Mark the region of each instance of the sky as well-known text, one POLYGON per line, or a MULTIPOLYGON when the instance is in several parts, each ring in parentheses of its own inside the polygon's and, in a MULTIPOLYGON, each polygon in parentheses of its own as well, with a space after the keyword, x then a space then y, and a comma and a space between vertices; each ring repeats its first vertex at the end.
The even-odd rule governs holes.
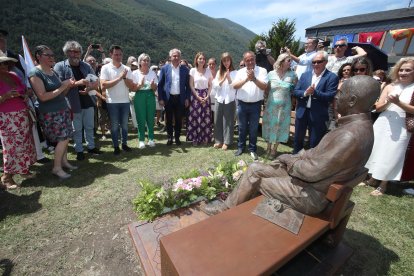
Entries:
MULTIPOLYGON (((337 18, 367 13, 403 8, 408 7, 410 0, 331 0, 327 1, 313 0, 266 0, 268 1, 260 0, 169 0, 196 10, 204 14, 214 18, 226 18, 243 26, 257 34, 267 33, 271 28, 273 23, 277 22, 279 18, 287 18, 296 22, 296 30, 295 37, 300 38, 302 42, 305 37, 305 29, 337 18)), ((413 8, 414 2, 411 6, 413 8)))

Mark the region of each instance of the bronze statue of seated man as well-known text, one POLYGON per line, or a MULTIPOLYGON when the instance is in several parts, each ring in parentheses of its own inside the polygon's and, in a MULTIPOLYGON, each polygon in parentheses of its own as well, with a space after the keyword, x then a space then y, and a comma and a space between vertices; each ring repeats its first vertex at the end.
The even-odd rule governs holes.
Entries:
POLYGON ((308 150, 303 150, 295 155, 285 153, 269 164, 255 162, 250 165, 239 183, 224 202, 214 201, 204 206, 203 211, 210 215, 216 214, 227 209, 238 205, 254 197, 259 193, 269 198, 273 198, 301 213, 309 215, 320 213, 328 204, 325 196, 329 187, 332 183, 341 183, 349 181, 362 172, 371 152, 373 144, 373 130, 370 112, 380 92, 380 84, 370 76, 355 76, 346 81, 335 97, 337 112, 342 115, 338 120, 338 127, 327 133, 316 147, 308 150))

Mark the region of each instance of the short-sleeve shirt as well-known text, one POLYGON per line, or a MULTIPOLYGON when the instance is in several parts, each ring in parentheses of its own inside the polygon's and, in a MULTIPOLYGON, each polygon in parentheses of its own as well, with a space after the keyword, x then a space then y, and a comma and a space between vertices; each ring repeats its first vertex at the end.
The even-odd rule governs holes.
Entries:
POLYGON ((337 75, 338 75, 338 72, 341 66, 346 63, 353 63, 353 61, 357 58, 356 54, 355 56, 347 56, 349 57, 344 56, 340 58, 338 58, 334 55, 330 55, 328 58, 328 62, 325 68, 337 75))
MULTIPOLYGON (((247 81, 242 87, 237 90, 237 99, 246 102, 251 103, 260 101, 264 99, 264 91, 259 88, 253 81, 247 81)), ((264 83, 268 83, 267 70, 264 68, 255 65, 254 72, 257 79, 264 83)), ((234 82, 238 82, 247 78, 247 69, 246 67, 239 70, 238 71, 234 82)))
MULTIPOLYGON (((124 81, 117 82, 117 84, 110 88, 106 89, 107 101, 108 104, 115 103, 129 103, 129 90, 124 81)), ((100 79, 110 81, 116 79, 126 68, 128 71, 126 76, 128 79, 132 79, 132 76, 130 68, 122 64, 118 68, 114 66, 112 62, 105 65, 101 68, 101 72, 100 79)))
POLYGON ((144 85, 144 86, 139 89, 142 90, 150 90, 151 88, 151 82, 154 80, 155 83, 158 84, 158 79, 156 74, 154 71, 150 70, 147 75, 143 75, 140 70, 136 70, 132 72, 132 79, 134 83, 139 84, 141 83, 143 78, 145 78, 144 85))
POLYGON ((213 77, 212 76, 211 71, 207 68, 206 68, 204 73, 202 74, 199 73, 196 68, 192 68, 189 73, 193 78, 194 82, 194 88, 197 89, 201 90, 208 89, 209 80, 213 77))
MULTIPOLYGON (((52 92, 60 87, 62 84, 57 74, 53 70, 53 75, 48 75, 38 68, 34 67, 29 73, 29 77, 35 76, 42 80, 46 91, 46 93, 52 92)), ((43 113, 52 112, 56 112, 68 108, 67 101, 63 92, 54 98, 47 101, 41 101, 39 98, 39 111, 43 113)))
POLYGON ((296 72, 299 80, 301 76, 301 75, 306 72, 309 72, 313 70, 312 65, 312 60, 315 56, 318 53, 315 51, 311 51, 313 52, 305 53, 299 56, 299 62, 297 63, 296 72))

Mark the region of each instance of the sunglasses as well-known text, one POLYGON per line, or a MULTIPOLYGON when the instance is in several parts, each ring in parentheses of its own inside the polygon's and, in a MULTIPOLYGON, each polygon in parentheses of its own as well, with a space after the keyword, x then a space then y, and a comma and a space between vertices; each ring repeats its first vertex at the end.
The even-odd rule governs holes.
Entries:
POLYGON ((285 62, 291 62, 291 59, 286 59, 285 62))
POLYGON ((315 60, 313 61, 312 62, 313 65, 319 64, 323 64, 322 63, 326 61, 324 60, 315 60))
POLYGON ((345 44, 337 44, 333 47, 336 48, 340 47, 344 47, 347 45, 345 44))
POLYGON ((354 67, 353 72, 361 72, 362 73, 366 71, 366 68, 355 68, 354 67))

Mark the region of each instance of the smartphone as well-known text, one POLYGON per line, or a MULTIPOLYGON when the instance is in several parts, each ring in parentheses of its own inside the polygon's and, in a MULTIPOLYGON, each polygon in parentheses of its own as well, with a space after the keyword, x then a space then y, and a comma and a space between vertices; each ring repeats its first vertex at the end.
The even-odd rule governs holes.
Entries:
POLYGON ((93 49, 99 49, 100 48, 100 44, 93 44, 91 45, 93 49))

